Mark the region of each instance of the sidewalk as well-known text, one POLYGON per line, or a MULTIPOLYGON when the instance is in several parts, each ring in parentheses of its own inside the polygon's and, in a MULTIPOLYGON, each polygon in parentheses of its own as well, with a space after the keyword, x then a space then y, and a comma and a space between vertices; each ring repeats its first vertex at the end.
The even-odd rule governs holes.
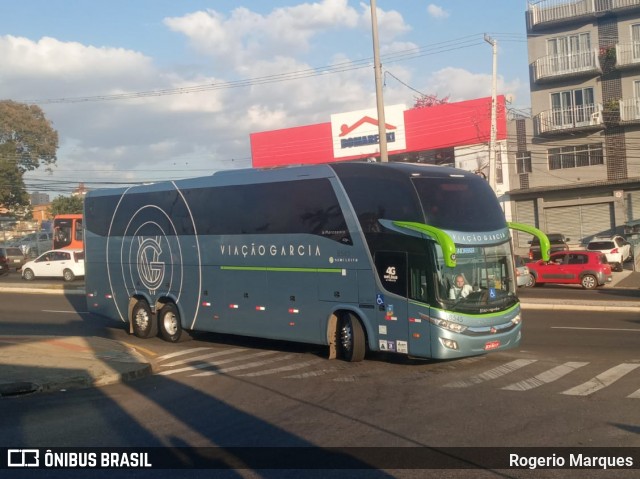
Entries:
POLYGON ((37 392, 56 391, 97 386, 132 380, 151 373, 151 366, 145 358, 133 348, 120 342, 98 337, 25 336, 0 336, 0 397, 37 392))
MULTIPOLYGON (((35 392, 56 391, 97 386, 132 380, 151 374, 151 364, 131 346, 125 343, 98 337, 24 336, 0 336, 0 398, 35 392)), ((536 309, 640 312, 640 301, 620 303, 613 301, 593 301, 573 300, 551 301, 545 298, 523 298, 521 305, 523 310, 536 309)), ((84 287, 57 283, 31 284, 27 287, 20 284, 0 284, 0 292, 12 292, 46 294, 84 294, 84 287)), ((626 271, 614 274, 614 282, 605 288, 640 289, 640 272, 626 271)))

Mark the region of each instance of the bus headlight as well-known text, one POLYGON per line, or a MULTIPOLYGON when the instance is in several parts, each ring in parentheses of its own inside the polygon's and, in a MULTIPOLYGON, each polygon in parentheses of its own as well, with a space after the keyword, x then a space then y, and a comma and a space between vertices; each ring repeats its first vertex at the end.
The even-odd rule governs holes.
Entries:
POLYGON ((521 323, 521 315, 519 314, 510 320, 513 325, 517 325, 521 323))
POLYGON ((457 333, 463 333, 468 327, 459 323, 437 318, 429 318, 429 321, 433 324, 444 329, 457 333))

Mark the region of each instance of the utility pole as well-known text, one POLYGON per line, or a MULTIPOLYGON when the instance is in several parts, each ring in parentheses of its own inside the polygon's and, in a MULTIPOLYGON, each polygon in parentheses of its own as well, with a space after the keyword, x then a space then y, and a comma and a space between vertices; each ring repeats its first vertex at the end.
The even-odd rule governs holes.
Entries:
POLYGON ((384 110, 384 104, 382 88, 382 68, 380 60, 378 33, 376 6, 376 0, 370 0, 371 15, 374 58, 374 63, 377 109, 379 138, 380 162, 388 162, 388 158, 385 115, 384 110))
POLYGON ((495 193, 496 190, 496 148, 497 126, 497 41, 486 34, 484 36, 484 40, 492 46, 493 59, 492 88, 491 121, 489 155, 489 184, 495 193))

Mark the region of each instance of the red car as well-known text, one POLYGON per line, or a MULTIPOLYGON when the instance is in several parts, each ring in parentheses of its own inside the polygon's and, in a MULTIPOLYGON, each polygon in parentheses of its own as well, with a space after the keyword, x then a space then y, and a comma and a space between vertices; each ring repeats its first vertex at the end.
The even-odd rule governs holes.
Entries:
POLYGON ((553 253, 548 262, 542 260, 528 263, 527 265, 535 281, 536 286, 548 283, 559 284, 579 284, 586 289, 593 289, 612 281, 612 270, 604 254, 596 251, 564 251, 553 253))

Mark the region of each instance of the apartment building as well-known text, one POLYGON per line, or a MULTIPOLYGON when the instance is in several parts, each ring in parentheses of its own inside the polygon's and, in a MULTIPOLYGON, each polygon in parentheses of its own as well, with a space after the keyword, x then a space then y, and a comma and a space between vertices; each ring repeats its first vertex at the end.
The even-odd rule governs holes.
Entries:
MULTIPOLYGON (((530 75, 532 119, 519 118, 509 122, 509 155, 511 186, 509 193, 516 220, 533 224, 549 233, 564 233, 575 244, 583 244, 595 235, 621 233, 626 222, 640 219, 640 0, 544 0, 529 2, 526 13, 530 75)), ((522 247, 528 238, 519 235, 516 246, 522 247)))

